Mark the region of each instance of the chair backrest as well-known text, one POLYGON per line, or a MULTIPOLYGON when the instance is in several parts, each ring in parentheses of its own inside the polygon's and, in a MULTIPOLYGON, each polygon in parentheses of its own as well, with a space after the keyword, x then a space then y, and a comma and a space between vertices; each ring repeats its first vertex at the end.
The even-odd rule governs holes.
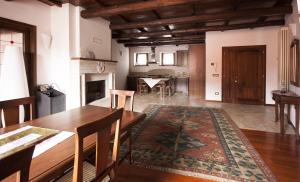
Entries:
POLYGON ((143 80, 145 79, 140 78, 138 80, 138 84, 145 84, 147 83, 143 80))
POLYGON ((96 134, 96 162, 95 160, 96 168, 96 181, 100 180, 101 181, 108 173, 112 171, 116 171, 118 161, 117 161, 119 153, 120 147, 120 129, 122 121, 123 108, 114 111, 112 114, 108 115, 101 119, 81 126, 76 129, 76 133, 75 137, 76 139, 75 150, 75 154, 73 178, 74 182, 83 182, 83 165, 84 157, 83 144, 84 138, 93 134, 96 134), (111 132, 112 126, 115 126, 114 144, 112 154, 112 163, 109 164, 108 158, 110 146, 111 136, 111 132))
POLYGON ((31 161, 35 146, 34 144, 30 145, 29 145, 25 148, 13 154, 0 159, 1 172, 0 173, 0 181, 13 174, 17 172, 17 180, 15 181, 21 182, 25 182, 29 181, 29 173, 31 161))
POLYGON ((0 117, 0 123, 1 123, 5 126, 2 127, 5 127, 19 123, 19 107, 20 105, 24 105, 25 107, 25 119, 29 119, 31 120, 35 118, 35 97, 33 96, 29 97, 23 98, 8 100, 4 101, 0 101, 0 113, 3 113, 4 118, 4 122, 1 121, 2 119, 2 117, 0 117), (28 107, 29 105, 29 109, 28 107))
POLYGON ((126 98, 129 97, 130 97, 130 106, 129 110, 132 111, 133 111, 133 107, 134 97, 135 92, 134 91, 122 90, 110 90, 110 107, 113 108, 113 107, 118 108, 123 108, 125 109, 126 102, 126 98))

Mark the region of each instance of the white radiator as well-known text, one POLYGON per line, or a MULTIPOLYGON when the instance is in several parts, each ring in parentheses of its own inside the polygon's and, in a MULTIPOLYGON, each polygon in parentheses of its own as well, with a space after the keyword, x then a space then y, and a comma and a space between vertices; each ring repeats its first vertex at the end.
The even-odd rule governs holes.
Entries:
POLYGON ((280 89, 289 90, 289 80, 290 75, 289 71, 290 59, 289 61, 290 53, 290 47, 291 39, 290 41, 291 33, 288 27, 282 27, 279 32, 279 79, 280 89))

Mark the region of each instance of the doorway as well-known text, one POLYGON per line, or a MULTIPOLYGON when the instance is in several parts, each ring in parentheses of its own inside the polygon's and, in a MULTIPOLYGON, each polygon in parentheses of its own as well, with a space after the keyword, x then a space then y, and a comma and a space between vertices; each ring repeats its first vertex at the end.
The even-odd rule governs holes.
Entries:
POLYGON ((205 97, 205 71, 206 67, 205 60, 205 44, 197 44, 193 45, 190 45, 189 48, 188 56, 189 64, 189 95, 192 96, 202 99, 206 98, 205 97))
POLYGON ((261 105, 265 104, 265 87, 266 83, 265 79, 266 71, 266 45, 260 45, 258 46, 250 46, 228 47, 223 47, 222 50, 222 98, 223 102, 245 104, 254 104, 261 105))

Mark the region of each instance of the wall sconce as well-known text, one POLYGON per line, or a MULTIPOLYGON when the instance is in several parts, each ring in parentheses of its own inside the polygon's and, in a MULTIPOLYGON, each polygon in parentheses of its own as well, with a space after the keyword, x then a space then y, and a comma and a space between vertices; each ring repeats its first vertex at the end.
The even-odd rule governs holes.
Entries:
POLYGON ((52 37, 53 36, 49 35, 42 33, 41 36, 43 47, 48 50, 51 48, 52 41, 52 37))

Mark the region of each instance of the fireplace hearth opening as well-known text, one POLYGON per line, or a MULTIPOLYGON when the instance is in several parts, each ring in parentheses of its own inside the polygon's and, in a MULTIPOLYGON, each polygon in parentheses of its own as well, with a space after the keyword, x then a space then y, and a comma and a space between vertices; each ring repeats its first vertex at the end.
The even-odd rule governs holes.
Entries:
POLYGON ((105 97, 105 80, 98 80, 96 81, 87 81, 86 84, 86 104, 88 104, 96 100, 101 99, 105 97))

